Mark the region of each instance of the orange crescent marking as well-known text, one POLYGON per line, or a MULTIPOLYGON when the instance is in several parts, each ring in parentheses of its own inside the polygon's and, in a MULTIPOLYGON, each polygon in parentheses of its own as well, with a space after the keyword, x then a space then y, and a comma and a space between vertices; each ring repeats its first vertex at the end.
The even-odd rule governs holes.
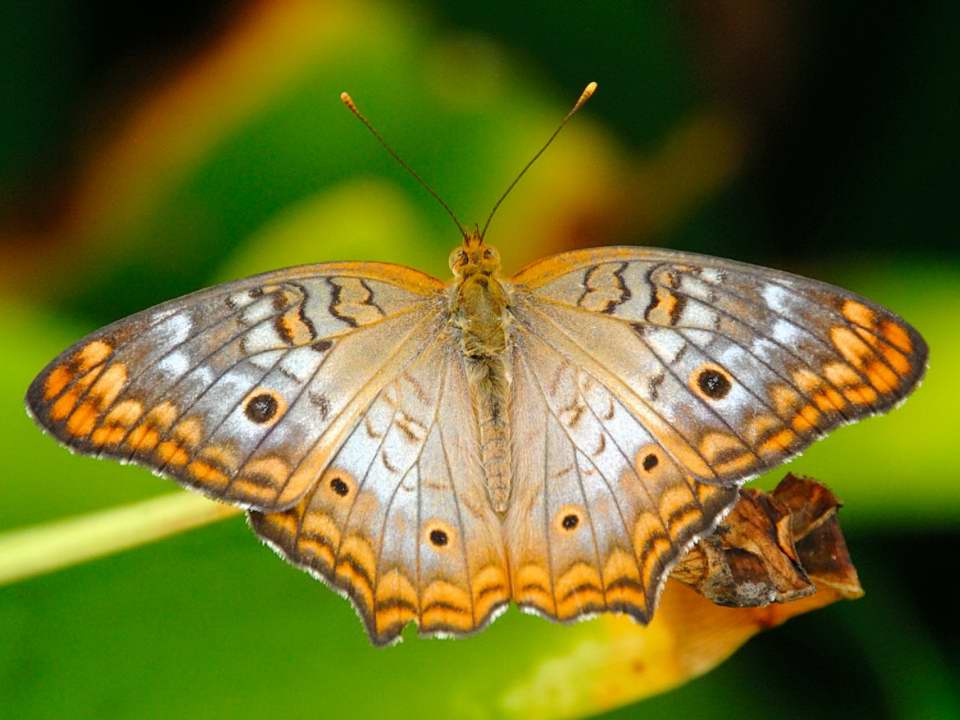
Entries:
POLYGON ((64 365, 59 365, 51 371, 44 382, 44 399, 48 401, 60 394, 73 378, 74 374, 64 365))
POLYGON ((79 373, 85 372, 102 363, 112 352, 112 347, 107 343, 101 340, 95 340, 88 344, 78 352, 74 359, 77 369, 79 373))
POLYGON ((95 426, 98 415, 98 407, 88 399, 79 405, 70 416, 67 422, 67 431, 76 437, 84 437, 90 434, 95 426))
POLYGON ((848 321, 866 328, 870 328, 874 327, 876 320, 875 313, 868 307, 856 301, 848 300, 844 302, 842 309, 842 314, 848 321))
POLYGON ((909 335, 905 329, 893 321, 887 320, 882 325, 881 330, 883 337, 896 347, 904 352, 908 354, 912 352, 913 348, 909 335))

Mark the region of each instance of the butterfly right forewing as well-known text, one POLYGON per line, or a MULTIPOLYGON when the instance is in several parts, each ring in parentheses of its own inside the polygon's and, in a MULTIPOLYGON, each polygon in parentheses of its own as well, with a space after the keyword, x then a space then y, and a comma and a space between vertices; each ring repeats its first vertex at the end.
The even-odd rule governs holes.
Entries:
POLYGON ((927 348, 917 331, 887 310, 844 290, 786 273, 703 256, 645 248, 604 248, 569 253, 537 263, 517 275, 519 316, 565 354, 575 354, 596 373, 668 447, 675 459, 697 479, 725 484, 744 480, 787 459, 839 424, 885 410, 913 391, 926 367, 927 348))
POLYGON ((506 527, 507 543, 518 560, 514 570, 515 598, 549 616, 566 619, 606 609, 623 610, 646 622, 651 617, 666 572, 688 544, 710 530, 736 497, 736 485, 792 456, 837 425, 889 407, 914 389, 926 364, 926 347, 918 333, 891 312, 843 290, 787 274, 707 257, 644 248, 603 248, 568 253, 538 262, 512 278, 515 353, 513 426, 517 444, 526 449, 515 462, 517 492, 506 527))

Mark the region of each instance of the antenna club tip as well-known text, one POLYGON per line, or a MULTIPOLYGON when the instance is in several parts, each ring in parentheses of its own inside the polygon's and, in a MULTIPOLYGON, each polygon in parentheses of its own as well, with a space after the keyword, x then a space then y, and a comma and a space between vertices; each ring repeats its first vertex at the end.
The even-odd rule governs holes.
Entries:
POLYGON ((356 106, 350 95, 346 91, 342 91, 339 96, 342 103, 352 110, 356 110, 356 106))
POLYGON ((567 119, 579 110, 592 96, 598 87, 596 82, 591 81, 584 89, 573 107, 567 116, 567 119))
POLYGON ((596 82, 591 81, 583 90, 576 104, 577 109, 578 108, 588 101, 597 89, 598 86, 596 82))

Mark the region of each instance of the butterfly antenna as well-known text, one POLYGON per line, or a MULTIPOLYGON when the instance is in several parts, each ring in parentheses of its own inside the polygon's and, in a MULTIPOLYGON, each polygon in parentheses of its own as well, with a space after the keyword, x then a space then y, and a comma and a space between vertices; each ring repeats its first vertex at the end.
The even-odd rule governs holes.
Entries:
POLYGON ((455 223, 463 237, 467 238, 467 233, 453 211, 432 187, 401 158, 398 154, 384 139, 371 123, 359 110, 350 95, 346 92, 342 92, 339 97, 344 104, 371 133, 395 160, 425 189, 429 192, 446 211, 455 223))
POLYGON ((590 82, 584 89, 576 103, 564 117, 558 126, 546 142, 524 167, 495 203, 480 234, 481 239, 485 237, 488 228, 494 216, 501 204, 529 169, 547 149, 573 115, 586 103, 597 89, 597 82, 590 82))

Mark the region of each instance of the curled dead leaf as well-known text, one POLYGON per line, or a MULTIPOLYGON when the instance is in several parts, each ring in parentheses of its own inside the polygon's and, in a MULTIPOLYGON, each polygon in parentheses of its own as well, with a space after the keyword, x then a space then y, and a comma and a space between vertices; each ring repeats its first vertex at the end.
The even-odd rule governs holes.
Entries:
POLYGON ((839 502, 828 489, 814 481, 788 475, 771 494, 751 489, 741 490, 739 502, 711 536, 703 538, 684 556, 673 570, 672 577, 688 585, 716 604, 731 607, 762 607, 770 604, 791 602, 814 594, 821 583, 844 589, 845 596, 856 597, 862 593, 836 518, 839 502))

